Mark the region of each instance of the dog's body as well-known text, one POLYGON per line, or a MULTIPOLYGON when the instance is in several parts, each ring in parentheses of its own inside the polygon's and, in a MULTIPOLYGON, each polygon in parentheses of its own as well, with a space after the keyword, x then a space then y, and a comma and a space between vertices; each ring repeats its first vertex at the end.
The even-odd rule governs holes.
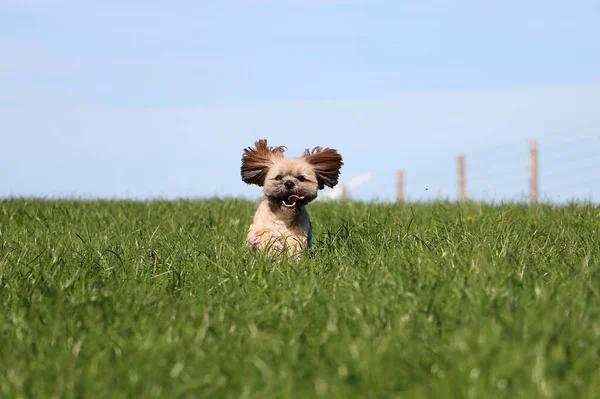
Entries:
POLYGON ((308 212, 305 207, 282 212, 278 212, 277 205, 270 202, 267 198, 263 198, 254 216, 253 222, 250 226, 248 233, 247 246, 252 249, 257 248, 268 248, 279 252, 287 250, 289 254, 295 254, 312 245, 312 229, 308 212))
POLYGON ((299 255, 303 249, 312 246, 312 230, 309 216, 305 206, 317 197, 317 191, 325 186, 333 187, 337 184, 341 166, 343 165, 341 156, 334 149, 316 147, 311 151, 307 149, 300 158, 283 158, 284 147, 268 147, 266 140, 260 140, 255 143, 255 147, 245 149, 242 159, 241 175, 244 182, 263 187, 264 194, 248 232, 247 245, 250 249, 266 250, 272 253, 284 252, 293 256, 299 255))

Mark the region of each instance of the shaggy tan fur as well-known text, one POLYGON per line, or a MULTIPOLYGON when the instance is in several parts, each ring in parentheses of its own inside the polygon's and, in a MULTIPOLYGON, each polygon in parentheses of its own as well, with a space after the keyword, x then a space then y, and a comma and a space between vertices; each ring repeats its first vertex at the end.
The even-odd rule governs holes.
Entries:
POLYGON ((247 239, 247 246, 251 249, 266 250, 270 253, 286 253, 292 256, 299 255, 303 249, 312 246, 312 232, 310 218, 305 206, 317 197, 317 192, 326 186, 333 187, 338 183, 340 171, 343 164, 341 155, 335 149, 316 147, 311 150, 306 150, 302 156, 295 158, 284 158, 285 147, 269 147, 266 140, 258 140, 255 145, 244 150, 242 158, 241 175, 244 182, 263 187, 263 197, 254 216, 253 222, 250 226, 247 239))

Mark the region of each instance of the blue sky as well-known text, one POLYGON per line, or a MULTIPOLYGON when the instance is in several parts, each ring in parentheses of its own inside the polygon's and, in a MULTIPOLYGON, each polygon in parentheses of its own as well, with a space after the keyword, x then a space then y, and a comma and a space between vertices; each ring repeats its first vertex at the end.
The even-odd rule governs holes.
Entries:
POLYGON ((5 0, 0 3, 0 196, 151 197, 259 196, 259 188, 243 185, 238 174, 241 150, 260 137, 289 148, 290 155, 316 145, 337 147, 345 158, 342 181, 368 171, 375 177, 351 193, 356 199, 393 199, 395 170, 406 171, 408 197, 416 200, 455 196, 454 173, 456 154, 467 155, 468 193, 472 198, 501 199, 527 194, 527 143, 531 137, 539 140, 542 197, 555 201, 576 197, 600 200, 600 156, 600 39, 600 4, 596 1, 517 1, 487 2, 465 1, 354 1, 350 0, 248 1, 97 2, 34 0, 27 1, 5 0))

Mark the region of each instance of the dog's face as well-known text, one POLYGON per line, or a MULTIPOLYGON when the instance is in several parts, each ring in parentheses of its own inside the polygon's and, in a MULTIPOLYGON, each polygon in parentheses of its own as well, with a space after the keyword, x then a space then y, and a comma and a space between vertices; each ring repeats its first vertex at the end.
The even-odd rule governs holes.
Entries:
POLYGON ((326 186, 334 187, 338 182, 341 166, 343 165, 342 158, 337 151, 329 148, 324 149, 317 147, 312 150, 306 150, 302 156, 297 158, 284 158, 283 154, 286 147, 267 147, 267 140, 258 140, 253 148, 246 148, 242 158, 241 175, 243 181, 249 184, 255 184, 263 187, 264 194, 269 200, 285 209, 293 209, 302 206, 315 199, 318 191, 326 186))

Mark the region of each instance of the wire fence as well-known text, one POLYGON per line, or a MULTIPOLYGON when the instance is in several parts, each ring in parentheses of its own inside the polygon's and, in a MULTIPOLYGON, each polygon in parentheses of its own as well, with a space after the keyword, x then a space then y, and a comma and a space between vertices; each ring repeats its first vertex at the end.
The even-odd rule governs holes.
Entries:
MULTIPOLYGON (((457 154, 453 162, 451 157, 438 162, 449 165, 436 172, 423 173, 419 168, 401 169, 396 172, 394 201, 425 201, 435 199, 444 199, 462 202, 468 200, 487 202, 573 202, 600 202, 600 136, 588 136, 553 142, 531 141, 529 147, 526 141, 521 146, 509 147, 505 145, 493 146, 482 150, 457 154)), ((352 190, 361 190, 350 185, 337 190, 338 198, 344 199, 352 196, 352 190)))

